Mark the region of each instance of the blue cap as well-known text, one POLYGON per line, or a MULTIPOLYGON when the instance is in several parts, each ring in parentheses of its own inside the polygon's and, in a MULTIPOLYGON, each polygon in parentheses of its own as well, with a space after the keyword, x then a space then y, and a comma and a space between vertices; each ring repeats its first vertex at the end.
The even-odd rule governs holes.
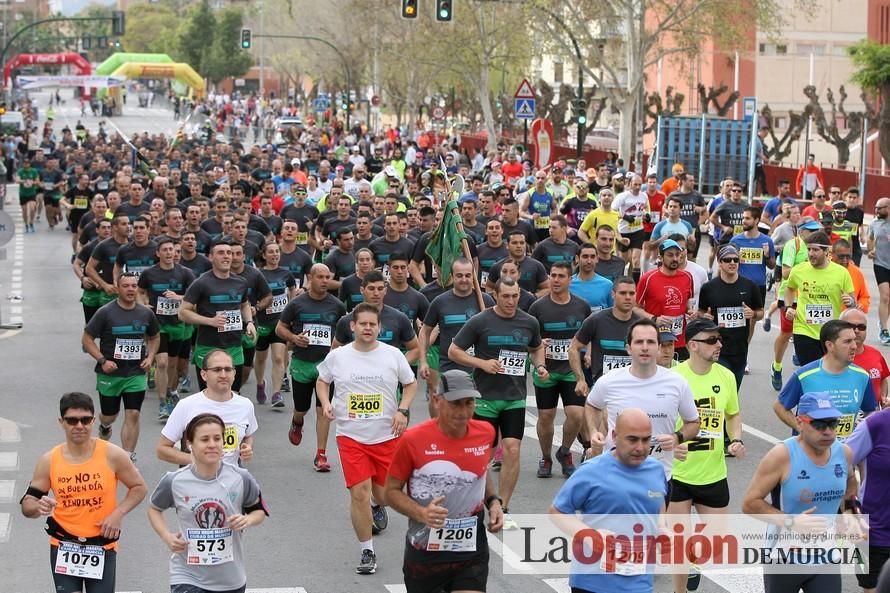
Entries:
POLYGON ((812 220, 806 222, 797 227, 801 230, 818 231, 822 230, 822 226, 817 222, 812 220))
POLYGON ((669 239, 662 242, 659 247, 659 251, 662 253, 671 248, 675 248, 682 251, 681 246, 674 240, 669 239))
POLYGON ((842 416, 841 412, 835 408, 831 396, 828 392, 810 392, 802 395, 798 404, 797 415, 819 420, 825 419, 838 418, 842 416))

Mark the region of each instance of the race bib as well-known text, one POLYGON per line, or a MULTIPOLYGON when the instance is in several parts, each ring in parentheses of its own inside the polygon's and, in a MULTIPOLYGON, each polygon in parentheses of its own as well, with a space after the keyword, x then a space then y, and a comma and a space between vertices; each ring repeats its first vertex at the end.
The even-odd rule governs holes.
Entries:
POLYGON ((288 302, 288 296, 286 292, 279 295, 274 295, 271 303, 269 307, 265 309, 266 314, 272 315, 281 313, 284 309, 288 302))
POLYGON ((243 328, 242 318, 240 309, 230 310, 221 311, 225 316, 225 323, 222 329, 219 329, 219 332, 241 331, 243 328))
POLYGON ((836 433, 838 439, 845 439, 851 435, 855 426, 856 414, 850 414, 848 415, 844 415, 839 418, 836 433))
POLYGON ((534 229, 548 229, 550 222, 550 217, 540 216, 534 220, 534 229))
POLYGON ((744 316, 744 311, 742 307, 719 307, 717 310, 717 322, 719 327, 726 328, 736 328, 745 327, 746 323, 744 316))
POLYGON ((380 418, 383 414, 383 396, 379 393, 369 394, 349 393, 347 398, 348 416, 349 419, 361 419, 380 418))
POLYGON ((382 274, 386 283, 389 283, 391 277, 389 268, 388 264, 383 264, 381 272, 382 274))
POLYGON ((330 347, 332 342, 331 327, 323 324, 304 324, 303 329, 309 339, 309 346, 321 346, 330 347))
POLYGON ((740 248, 740 261, 744 264, 762 264, 764 253, 762 249, 752 248, 740 248))
POLYGON ((101 546, 90 546, 69 542, 60 542, 54 569, 54 573, 80 578, 100 580, 104 577, 105 551, 101 546))
POLYGON ((527 352, 521 352, 510 350, 500 350, 498 356, 498 360, 502 368, 500 374, 515 376, 523 376, 525 373, 525 368, 527 356, 527 352))
POLYGON ((616 549, 608 550, 603 553, 600 563, 600 568, 604 573, 622 576, 638 576, 646 573, 646 565, 644 557, 644 552, 641 550, 626 550, 622 547, 616 549))
POLYGON ((231 562, 234 558, 233 533, 231 528, 220 528, 216 529, 186 529, 188 543, 187 564, 194 565, 212 566, 231 562))
POLYGON ((805 323, 813 325, 820 325, 824 324, 833 318, 833 307, 830 305, 825 305, 807 304, 805 307, 805 323))
POLYGON ((24 187, 29 188, 31 188, 33 185, 33 180, 29 179, 24 179, 23 182, 24 187))
POLYGON ((733 228, 733 234, 734 236, 743 234, 744 232, 744 227, 741 225, 734 225, 733 228))
POLYGON ((45 191, 53 191, 55 188, 55 184, 52 182, 46 182, 42 184, 45 191))
POLYGON ((223 439, 223 447, 225 452, 230 452, 236 450, 238 447, 238 430, 236 425, 226 425, 224 430, 223 439))
POLYGON ((107 190, 109 186, 108 182, 103 180, 104 181, 99 181, 97 184, 97 189, 102 191, 107 190))
POLYGON ((480 284, 483 286, 487 283, 489 275, 489 272, 485 271, 481 271, 480 274, 480 284))
POLYGON ((117 360, 140 360, 142 355, 143 341, 142 339, 133 339, 117 338, 115 342, 115 346, 113 358, 117 360))
POLYGON ((88 198, 84 197, 75 197, 73 205, 75 209, 87 209, 89 206, 89 202, 88 198))
POLYGON ((697 436, 698 439, 723 439, 724 433, 723 429, 724 415, 724 411, 708 408, 698 408, 700 420, 700 429, 697 436))
POLYGON ((662 446, 658 443, 657 439, 654 435, 650 440, 650 449, 649 456, 660 462, 664 460, 665 456, 665 452, 662 448, 662 446))
POLYGON ((180 300, 159 296, 157 301, 156 310, 156 314, 163 316, 177 316, 179 312, 181 303, 180 300))
POLYGON ((650 215, 650 223, 656 223, 660 222, 661 218, 661 213, 659 212, 651 212, 650 215))
POLYGON ((681 315, 679 316, 671 317, 670 327, 670 331, 676 336, 682 335, 684 326, 685 316, 681 315))
POLYGON ((602 366, 604 374, 613 370, 630 366, 631 362, 631 358, 629 356, 611 355, 604 355, 602 361, 602 366))
POLYGON ((427 546, 428 551, 476 552, 476 543, 478 520, 476 516, 463 518, 446 519, 443 527, 438 529, 430 529, 430 533, 427 546))
POLYGON ((545 351, 545 358, 564 361, 569 359, 569 347, 572 340, 565 339, 559 340, 551 339, 545 351))
POLYGON ((634 222, 628 224, 628 232, 634 232, 642 230, 643 224, 641 218, 635 218, 634 222))
POLYGON ((296 235, 296 241, 295 241, 297 245, 308 245, 308 232, 297 232, 296 235))

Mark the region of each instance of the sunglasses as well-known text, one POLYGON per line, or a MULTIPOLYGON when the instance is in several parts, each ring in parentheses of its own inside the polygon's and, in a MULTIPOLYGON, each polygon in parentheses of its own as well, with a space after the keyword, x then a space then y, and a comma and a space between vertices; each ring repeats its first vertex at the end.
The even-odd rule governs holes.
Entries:
POLYGON ((712 336, 705 339, 694 339, 689 341, 703 343, 710 345, 714 345, 718 343, 722 343, 722 338, 719 336, 712 336))
POLYGON ((79 424, 86 426, 90 425, 94 420, 94 416, 72 417, 66 416, 61 419, 68 425, 71 426, 76 426, 79 424))
POLYGON ((812 419, 805 416, 801 416, 800 419, 804 422, 808 424, 814 429, 818 431, 823 431, 827 429, 836 430, 840 419, 835 418, 829 419, 812 419))
POLYGON ((725 258, 720 260, 722 264, 723 263, 731 263, 738 264, 740 260, 739 258, 725 258))
POLYGON ((858 331, 863 332, 867 331, 867 325, 865 324, 853 324, 852 326, 854 330, 858 331))
POLYGON ((233 373, 237 370, 233 367, 223 366, 216 367, 209 367, 204 370, 209 372, 220 373, 233 373))

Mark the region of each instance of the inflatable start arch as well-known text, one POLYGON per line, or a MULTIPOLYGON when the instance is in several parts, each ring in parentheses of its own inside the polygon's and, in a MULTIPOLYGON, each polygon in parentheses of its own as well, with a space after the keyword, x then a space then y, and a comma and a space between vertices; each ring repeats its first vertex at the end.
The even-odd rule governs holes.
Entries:
POLYGON ((92 67, 88 60, 76 53, 58 53, 56 54, 20 54, 15 56, 8 62, 4 65, 4 86, 9 86, 12 71, 17 68, 30 65, 51 66, 70 64, 74 66, 80 75, 88 75, 92 74, 92 67))

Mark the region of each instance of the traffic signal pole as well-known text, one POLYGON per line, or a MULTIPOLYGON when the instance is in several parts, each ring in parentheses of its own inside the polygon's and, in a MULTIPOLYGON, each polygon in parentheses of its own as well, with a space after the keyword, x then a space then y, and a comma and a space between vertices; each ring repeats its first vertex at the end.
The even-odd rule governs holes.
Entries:
POLYGON ((350 130, 351 106, 350 108, 351 78, 351 73, 348 62, 342 52, 334 45, 330 42, 322 38, 311 36, 294 35, 272 34, 259 34, 252 37, 257 38, 284 39, 306 40, 318 42, 327 46, 335 52, 343 63, 346 76, 347 97, 346 106, 346 130, 350 130))

